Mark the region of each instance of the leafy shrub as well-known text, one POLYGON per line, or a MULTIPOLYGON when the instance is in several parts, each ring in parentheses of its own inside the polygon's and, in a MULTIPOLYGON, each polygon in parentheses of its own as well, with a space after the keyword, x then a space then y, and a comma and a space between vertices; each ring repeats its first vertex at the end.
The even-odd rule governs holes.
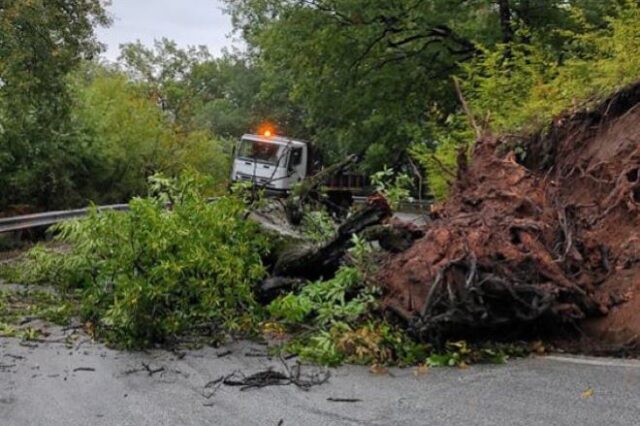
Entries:
POLYGON ((24 325, 32 322, 28 319, 39 319, 61 325, 68 325, 71 319, 77 312, 77 302, 67 296, 63 296, 49 289, 42 289, 37 287, 25 289, 11 289, 0 291, 0 336, 16 336, 21 335, 29 329, 24 325))
MULTIPOLYGON (((296 293, 292 292, 273 301, 267 308, 272 319, 294 333, 294 337, 283 346, 283 350, 294 353, 307 360, 326 365, 336 365, 346 362, 361 364, 397 364, 408 365, 424 359, 426 355, 426 347, 413 341, 402 331, 379 319, 374 319, 374 309, 377 305, 378 289, 368 282, 368 277, 372 275, 371 248, 365 241, 354 235, 354 246, 350 251, 350 264, 342 266, 332 279, 308 284, 296 293)), ((283 331, 272 322, 268 322, 268 329, 283 331)))
POLYGON ((384 365, 395 364, 403 366, 412 365, 423 362, 428 353, 429 347, 416 342, 407 336, 405 332, 383 321, 370 321, 354 329, 346 330, 339 338, 336 346, 345 356, 347 361, 358 364, 377 364, 384 365))
POLYGON ((640 5, 632 0, 624 0, 616 9, 616 14, 606 19, 605 25, 590 25, 579 8, 572 8, 573 17, 581 31, 555 31, 554 36, 563 41, 563 56, 560 60, 552 55, 544 41, 530 34, 523 34, 527 43, 514 43, 498 46, 467 66, 464 89, 474 110, 490 117, 492 130, 499 132, 531 131, 545 125, 556 115, 562 112, 587 107, 626 85, 637 81, 640 74, 640 37, 637 29, 640 24, 640 5))
POLYGON ((301 334, 283 346, 285 351, 299 355, 303 359, 323 365, 334 366, 344 363, 351 363, 361 365, 391 365, 406 366, 413 365, 423 362, 429 353, 429 346, 415 341, 408 336, 405 331, 382 320, 362 318, 352 325, 341 321, 332 322, 329 326, 316 330, 310 334, 301 334))
POLYGON ((314 242, 321 243, 331 240, 336 234, 336 225, 329 214, 324 210, 312 210, 310 211, 305 211, 303 215, 301 224, 304 235, 312 241, 314 242))
POLYGON ((409 201, 412 199, 410 195, 410 189, 412 185, 412 179, 406 174, 395 174, 393 170, 385 166, 383 170, 375 173, 371 176, 371 181, 378 192, 384 194, 393 209, 397 209, 399 204, 404 201, 409 201))
MULTIPOLYGON (((456 179, 458 153, 460 149, 468 150, 474 139, 474 135, 465 116, 460 115, 450 115, 443 119, 444 125, 430 125, 430 131, 432 139, 431 143, 415 145, 411 149, 410 154, 425 168, 429 190, 437 200, 442 200, 447 197, 450 185, 456 179)), ((435 115, 440 115, 436 110, 435 115)))
POLYGON ((268 307, 269 313, 275 318, 290 324, 300 324, 309 322, 319 327, 326 327, 335 322, 340 321, 349 322, 355 320, 367 311, 367 309, 375 300, 372 292, 361 287, 362 283, 361 276, 358 270, 352 267, 343 267, 337 272, 335 277, 329 280, 316 282, 305 286, 298 294, 290 293, 273 301, 268 307), (355 293, 355 297, 347 297, 355 293))
POLYGON ((40 265, 39 270, 28 273, 31 281, 48 282, 79 289, 82 295, 82 313, 85 318, 94 322, 98 333, 114 343, 128 347, 141 347, 187 332, 200 329, 210 330, 217 338, 228 332, 251 330, 259 318, 260 309, 254 298, 253 285, 266 274, 260 257, 268 250, 268 244, 255 223, 244 220, 245 206, 239 198, 227 195, 210 204, 203 195, 202 186, 194 177, 186 177, 172 183, 173 189, 153 197, 135 199, 129 203, 129 212, 92 212, 87 219, 62 224, 58 238, 72 245, 68 253, 43 253, 40 249, 31 253, 29 262, 40 265), (167 198, 174 202, 169 210, 164 204, 167 198))

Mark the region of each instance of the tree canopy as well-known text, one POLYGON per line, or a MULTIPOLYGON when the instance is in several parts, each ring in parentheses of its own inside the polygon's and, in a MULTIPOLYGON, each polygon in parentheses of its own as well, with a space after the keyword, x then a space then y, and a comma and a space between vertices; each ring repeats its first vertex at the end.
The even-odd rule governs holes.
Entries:
POLYGON ((0 195, 0 211, 19 204, 48 208, 107 201, 124 201, 147 190, 146 179, 158 171, 174 175, 191 168, 214 177, 218 187, 224 186, 233 139, 265 122, 273 123, 279 133, 310 140, 318 145, 325 160, 330 163, 350 153, 362 156, 363 169, 371 173, 389 167, 427 171, 430 192, 443 196, 455 167, 455 151, 473 139, 452 80, 458 79, 477 121, 496 132, 508 132, 543 122, 579 100, 588 99, 637 78, 636 45, 639 5, 633 0, 394 0, 224 0, 236 30, 246 41, 246 49, 213 56, 203 47, 181 48, 169 39, 157 40, 152 47, 137 42, 121 45, 121 56, 115 64, 101 62, 94 28, 110 24, 103 2, 96 0, 5 0, 0 5, 0 182, 5 189, 0 195))
POLYGON ((40 204, 55 205, 57 200, 72 196, 78 163, 77 146, 71 142, 76 131, 72 124, 70 113, 72 105, 67 79, 68 75, 83 61, 91 59, 101 50, 94 33, 95 26, 108 24, 108 19, 100 0, 80 0, 72 2, 64 0, 5 0, 0 5, 0 95, 0 184, 3 188, 0 197, 0 206, 34 199, 40 204))
MULTIPOLYGON (((504 43, 526 42, 533 37, 542 40, 551 55, 561 61, 565 46, 560 30, 579 31, 589 25, 606 25, 606 17, 614 12, 617 2, 600 2, 592 0, 461 0, 401 0, 390 2, 383 0, 235 0, 226 2, 235 25, 250 45, 273 87, 287 86, 291 101, 302 108, 304 123, 317 141, 336 158, 348 151, 366 154, 369 166, 374 169, 399 161, 409 145, 433 139, 433 122, 441 124, 459 108, 451 77, 464 74, 463 65, 504 43), (575 19, 575 10, 584 11, 584 20, 575 19)), ((268 94, 270 85, 262 85, 268 94)))

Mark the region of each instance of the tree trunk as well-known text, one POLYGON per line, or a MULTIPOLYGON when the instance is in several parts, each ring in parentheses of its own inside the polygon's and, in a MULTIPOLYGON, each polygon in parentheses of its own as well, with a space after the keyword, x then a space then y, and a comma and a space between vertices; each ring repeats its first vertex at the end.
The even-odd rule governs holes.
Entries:
MULTIPOLYGON (((356 162, 357 157, 352 154, 340 162, 330 166, 313 175, 306 178, 296 190, 287 198, 285 207, 289 222, 294 225, 299 225, 303 216, 304 204, 318 192, 319 187, 325 183, 330 177, 341 172, 350 167, 356 162)), ((334 206, 328 205, 326 206, 330 211, 334 206)))
POLYGON ((289 245, 286 251, 280 254, 274 268, 273 275, 281 277, 297 277, 309 279, 314 279, 331 277, 336 272, 345 253, 352 246, 351 237, 369 227, 379 224, 385 219, 389 218, 392 213, 387 201, 381 196, 370 197, 367 206, 357 212, 343 223, 338 229, 336 236, 327 243, 319 245, 309 245, 305 243, 289 245))

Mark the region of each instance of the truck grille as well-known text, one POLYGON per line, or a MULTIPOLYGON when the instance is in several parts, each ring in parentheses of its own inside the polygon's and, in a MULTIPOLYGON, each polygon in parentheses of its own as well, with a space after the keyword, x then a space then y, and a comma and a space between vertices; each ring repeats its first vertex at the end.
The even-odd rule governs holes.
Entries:
MULTIPOLYGON (((271 187, 273 187, 274 186, 270 184, 270 179, 268 178, 259 177, 255 176, 255 182, 260 185, 271 187)), ((254 176, 241 173, 237 173, 236 178, 239 181, 252 181, 254 180, 254 176)))

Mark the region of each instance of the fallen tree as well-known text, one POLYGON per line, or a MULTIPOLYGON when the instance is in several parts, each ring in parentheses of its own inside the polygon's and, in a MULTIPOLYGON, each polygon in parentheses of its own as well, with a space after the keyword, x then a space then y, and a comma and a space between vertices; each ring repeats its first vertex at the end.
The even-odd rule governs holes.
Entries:
POLYGON ((287 198, 285 204, 285 210, 288 221, 293 225, 300 225, 304 212, 305 206, 310 203, 314 203, 325 207, 336 216, 340 217, 344 216, 345 211, 344 207, 334 203, 327 197, 322 195, 321 188, 331 177, 340 173, 354 165, 357 160, 356 155, 350 155, 343 160, 335 164, 329 166, 321 170, 316 174, 305 178, 292 192, 287 198))
MULTIPOLYGON (((53 253, 42 249, 31 251, 17 282, 49 282, 65 289, 81 290, 83 315, 104 339, 129 347, 143 347, 158 342, 177 341, 183 334, 206 334, 217 340, 241 330, 255 331, 258 324, 280 321, 272 330, 304 331, 296 352, 328 364, 352 359, 361 362, 421 362, 431 347, 446 348, 446 339, 486 333, 517 338, 533 328, 579 326, 594 341, 637 350, 640 332, 640 208, 640 83, 618 93, 591 110, 561 117, 541 134, 515 140, 483 136, 476 142, 470 159, 460 154, 458 172, 448 201, 431 209, 432 222, 421 228, 392 219, 387 199, 378 194, 335 224, 335 232, 320 241, 308 237, 286 211, 291 200, 269 200, 266 206, 248 213, 243 198, 231 194, 209 204, 190 178, 173 188, 177 202, 168 213, 160 197, 132 200, 129 213, 94 213, 84 221, 62 226, 60 238, 71 246, 69 253, 53 253), (371 253, 362 240, 377 241, 387 254, 371 253), (527 149, 526 161, 518 161, 514 153, 514 143, 527 149), (402 328, 380 312, 392 313, 401 320, 402 328), (405 329, 421 341, 437 345, 425 345, 407 338, 405 329)), ((307 196, 294 200, 304 214, 317 201, 313 181, 307 196)))
POLYGON ((339 267, 340 262, 346 251, 350 247, 352 236, 361 232, 370 227, 378 224, 391 216, 391 210, 384 197, 378 195, 369 198, 366 205, 344 221, 339 227, 334 238, 326 243, 317 245, 299 244, 289 245, 286 250, 281 253, 274 267, 273 276, 302 277, 309 279, 316 279, 322 277, 331 277, 339 267))
POLYGON ((340 206, 335 206, 323 195, 321 186, 328 178, 352 165, 357 157, 349 156, 344 160, 323 170, 318 174, 307 178, 284 200, 274 199, 252 211, 248 217, 259 224, 275 243, 271 255, 265 260, 270 267, 270 276, 261 285, 261 300, 270 300, 282 290, 291 288, 306 281, 332 278, 343 262, 345 254, 352 245, 352 236, 362 234, 368 241, 378 241, 383 249, 398 253, 410 247, 417 238, 423 235, 423 231, 415 226, 397 221, 391 221, 392 210, 388 202, 382 194, 378 193, 369 197, 364 205, 356 208, 349 214, 336 210, 340 206), (332 218, 339 221, 332 236, 321 242, 313 241, 301 232, 301 225, 305 212, 326 209, 332 218))

